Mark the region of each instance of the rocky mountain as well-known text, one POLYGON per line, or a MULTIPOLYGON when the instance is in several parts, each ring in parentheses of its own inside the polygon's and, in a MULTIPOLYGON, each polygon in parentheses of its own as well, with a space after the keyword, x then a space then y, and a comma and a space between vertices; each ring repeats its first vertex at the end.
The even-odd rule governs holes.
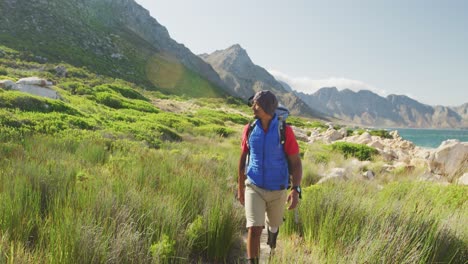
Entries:
POLYGON ((460 106, 456 107, 452 107, 452 108, 457 114, 461 116, 463 120, 467 120, 468 118, 468 103, 465 103, 460 106))
POLYGON ((403 127, 426 128, 468 128, 468 103, 458 107, 432 106, 420 103, 415 100, 403 95, 390 95, 385 98, 367 90, 363 90, 356 92, 346 89, 339 91, 334 87, 327 87, 319 90, 313 94, 307 94, 299 92, 295 92, 300 98, 310 106, 320 110, 326 114, 342 120, 344 122, 360 125, 380 127, 403 127))
POLYGON ((313 117, 324 118, 323 114, 310 107, 306 104, 290 90, 277 81, 274 77, 263 68, 253 63, 246 51, 240 45, 236 44, 224 50, 219 50, 209 54, 204 54, 198 55, 204 60, 212 66, 229 88, 233 91, 235 95, 246 100, 257 91, 262 90, 269 90, 275 93, 282 104, 288 107, 293 115, 297 115, 313 117))
POLYGON ((190 94, 219 95, 226 94, 227 88, 212 67, 194 54, 187 48, 171 38, 166 28, 157 22, 148 11, 132 0, 0 0, 0 44, 36 54, 31 58, 41 62, 57 62, 64 61, 71 64, 90 68, 100 73, 163 89, 169 92, 190 94), (194 84, 203 91, 192 91, 194 84), (188 84, 192 84, 189 89, 188 84))

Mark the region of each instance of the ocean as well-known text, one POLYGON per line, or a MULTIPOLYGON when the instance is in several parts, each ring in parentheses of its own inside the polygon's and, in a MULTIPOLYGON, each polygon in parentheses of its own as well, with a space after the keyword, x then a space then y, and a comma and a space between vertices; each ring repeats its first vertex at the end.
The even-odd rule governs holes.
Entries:
POLYGON ((462 142, 468 142, 468 130, 464 129, 419 129, 393 128, 389 128, 390 131, 394 130, 398 130, 399 135, 404 139, 413 142, 416 146, 428 148, 435 148, 439 147, 442 142, 448 139, 457 139, 462 142))

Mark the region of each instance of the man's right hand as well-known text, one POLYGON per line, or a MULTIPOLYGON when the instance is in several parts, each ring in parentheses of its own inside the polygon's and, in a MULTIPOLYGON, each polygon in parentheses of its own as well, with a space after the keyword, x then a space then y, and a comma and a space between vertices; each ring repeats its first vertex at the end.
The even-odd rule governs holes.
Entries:
POLYGON ((245 187, 238 187, 237 197, 242 206, 246 205, 245 204, 245 187))

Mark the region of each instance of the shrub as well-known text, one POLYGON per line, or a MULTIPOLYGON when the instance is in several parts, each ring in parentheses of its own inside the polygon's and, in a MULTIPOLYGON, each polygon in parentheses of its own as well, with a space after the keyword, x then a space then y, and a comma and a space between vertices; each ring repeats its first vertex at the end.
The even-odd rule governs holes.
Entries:
POLYGON ((151 246, 150 250, 152 255, 155 262, 155 263, 159 263, 161 261, 167 261, 175 252, 175 241, 171 239, 166 235, 164 234, 160 240, 156 243, 152 245, 151 246))
POLYGON ((122 100, 120 98, 113 94, 106 92, 100 92, 96 94, 96 98, 95 96, 97 102, 112 108, 118 109, 123 108, 122 100))
POLYGON ((332 150, 341 152, 345 157, 346 158, 350 157, 355 157, 362 161, 365 160, 371 160, 373 155, 378 154, 377 150, 371 147, 361 144, 352 143, 344 142, 336 142, 331 145, 330 145, 332 150))
POLYGON ((72 67, 67 69, 67 76, 69 77, 73 77, 83 79, 89 79, 92 77, 90 72, 83 68, 78 68, 72 67))
POLYGON ((150 101, 150 100, 139 93, 132 88, 119 84, 103 84, 97 86, 93 88, 94 91, 99 92, 111 92, 111 93, 115 92, 121 95, 126 98, 131 99, 137 99, 146 101, 150 101))
POLYGON ((382 138, 392 138, 392 137, 387 130, 383 129, 379 130, 366 130, 361 128, 353 131, 348 131, 348 135, 353 134, 351 133, 355 134, 360 135, 367 131, 370 135, 374 136, 378 136, 382 138))
POLYGON ((77 110, 69 106, 64 102, 41 97, 27 94, 20 92, 11 91, 0 94, 0 107, 9 108, 17 108, 24 111, 41 112, 45 113, 54 112, 60 112, 69 114, 74 115, 82 115, 77 110))
POLYGON ((145 101, 139 100, 135 100, 125 99, 127 100, 123 100, 122 105, 123 108, 132 109, 139 111, 151 113, 157 113, 160 111, 152 105, 152 104, 145 101))
POLYGON ((160 111, 147 101, 127 99, 118 94, 114 93, 113 91, 107 88, 100 88, 101 92, 96 93, 95 98, 97 102, 112 108, 117 109, 133 109, 139 111, 145 112, 156 113, 160 111))
POLYGON ((193 253, 197 252, 201 252, 204 248, 203 248, 206 243, 206 239, 205 235, 206 233, 206 229, 203 224, 203 217, 200 215, 198 215, 193 222, 189 224, 185 234, 188 241, 188 245, 192 252, 193 253))
POLYGON ((84 84, 79 82, 66 82, 61 84, 58 86, 64 89, 65 90, 69 90, 72 95, 76 94, 81 95, 88 94, 92 94, 92 89, 84 84))
POLYGON ((151 118, 151 122, 154 122, 174 129, 180 132, 184 132, 185 131, 189 128, 193 127, 191 120, 184 116, 183 115, 175 114, 167 112, 161 112, 151 118))
POLYGON ((8 75, 8 71, 3 67, 0 67, 0 76, 3 75, 5 76, 8 75))
POLYGON ((196 128, 196 131, 200 132, 203 135, 207 135, 214 134, 218 136, 225 137, 227 137, 234 133, 234 130, 230 128, 228 128, 224 126, 217 125, 211 124, 213 125, 206 125, 196 128))
POLYGON ((198 116, 204 119, 208 119, 211 123, 214 123, 219 125, 223 125, 225 121, 230 121, 237 124, 245 124, 249 122, 249 118, 246 117, 242 115, 235 113, 227 113, 223 111, 207 109, 201 109, 197 111, 197 116, 198 116))
POLYGON ((370 133, 369 131, 370 135, 374 136, 378 136, 382 138, 387 138, 391 139, 392 137, 389 132, 389 131, 383 129, 381 130, 371 130, 370 133))

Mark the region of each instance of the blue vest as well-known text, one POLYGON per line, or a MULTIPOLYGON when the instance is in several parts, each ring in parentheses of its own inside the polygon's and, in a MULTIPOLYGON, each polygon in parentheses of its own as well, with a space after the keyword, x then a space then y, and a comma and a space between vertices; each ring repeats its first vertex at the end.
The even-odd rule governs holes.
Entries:
POLYGON ((276 113, 269 125, 268 131, 265 134, 260 119, 256 120, 256 124, 252 131, 248 140, 249 150, 249 162, 246 174, 250 182, 261 188, 269 190, 279 190, 286 189, 288 186, 289 177, 288 164, 284 150, 284 146, 280 142, 279 124, 276 113))

